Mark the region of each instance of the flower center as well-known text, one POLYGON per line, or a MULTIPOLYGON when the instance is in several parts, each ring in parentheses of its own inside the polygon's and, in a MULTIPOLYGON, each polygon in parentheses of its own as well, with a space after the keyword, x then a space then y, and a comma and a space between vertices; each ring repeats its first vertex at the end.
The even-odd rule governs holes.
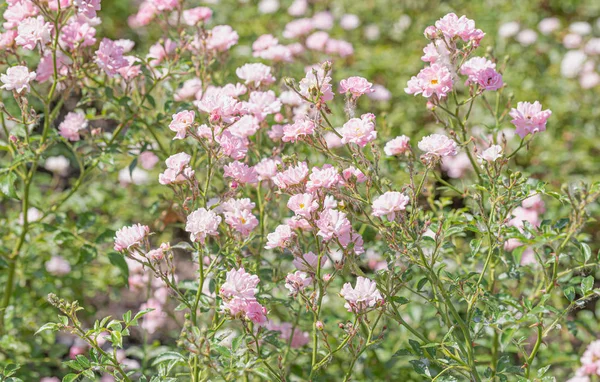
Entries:
POLYGON ((437 85, 439 83, 438 79, 433 79, 430 81, 431 85, 437 85))
POLYGON ((306 206, 302 203, 298 206, 300 206, 300 208, 304 208, 306 206))

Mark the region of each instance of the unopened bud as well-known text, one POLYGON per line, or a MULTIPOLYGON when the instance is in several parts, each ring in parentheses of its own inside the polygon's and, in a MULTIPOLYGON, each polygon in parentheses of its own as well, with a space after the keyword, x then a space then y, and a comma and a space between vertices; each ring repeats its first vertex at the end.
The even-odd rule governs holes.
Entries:
POLYGON ((324 325, 321 321, 317 321, 315 324, 315 327, 319 330, 323 330, 324 326, 324 325))

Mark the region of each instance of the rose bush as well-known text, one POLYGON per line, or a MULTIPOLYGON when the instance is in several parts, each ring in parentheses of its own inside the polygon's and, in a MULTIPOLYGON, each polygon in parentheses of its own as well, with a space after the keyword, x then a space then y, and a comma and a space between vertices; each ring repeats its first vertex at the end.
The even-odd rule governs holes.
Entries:
MULTIPOLYGON (((583 24, 574 23, 562 41, 568 49, 582 48, 587 74, 556 79, 557 43, 562 34, 559 18, 544 18, 537 27, 546 40, 532 53, 538 32, 515 23, 488 30, 473 16, 441 7, 435 15, 407 5, 407 14, 373 15, 360 15, 367 10, 385 11, 387 5, 295 0, 279 11, 279 1, 206 6, 178 0, 147 0, 135 5, 96 0, 8 0, 4 8, 0 60, 2 147, 0 178, 2 218, 1 239, 0 374, 4 380, 261 380, 405 380, 466 381, 553 380, 594 381, 600 373, 596 312, 598 247, 598 196, 594 94, 552 92, 578 86, 592 90, 597 42, 583 24), (127 15, 128 31, 109 29, 119 24, 121 8, 127 15), (385 25, 396 18, 384 40, 378 25, 385 25), (396 64, 405 49, 408 59, 396 64)), ((563 68, 575 53, 565 53, 563 68)))

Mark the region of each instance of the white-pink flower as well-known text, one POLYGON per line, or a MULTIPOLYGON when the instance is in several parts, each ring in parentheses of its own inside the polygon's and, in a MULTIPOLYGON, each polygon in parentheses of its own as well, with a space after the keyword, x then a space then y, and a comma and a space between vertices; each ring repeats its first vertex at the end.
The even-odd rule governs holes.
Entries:
POLYGON ((347 93, 351 93, 352 97, 356 99, 362 95, 374 92, 373 85, 372 83, 368 82, 365 78, 356 76, 352 76, 347 79, 340 80, 340 88, 339 92, 342 94, 347 93))
POLYGON ((542 110, 542 105, 537 100, 533 104, 528 102, 518 102, 517 109, 513 108, 509 114, 513 118, 511 121, 516 128, 516 133, 522 138, 526 137, 529 134, 533 134, 547 130, 546 129, 546 124, 548 119, 552 113, 549 109, 542 110))
POLYGON ((224 166, 224 177, 228 177, 232 178, 237 182, 243 184, 250 184, 258 182, 258 176, 254 168, 249 166, 244 163, 237 161, 236 161, 224 166))
POLYGON ((232 269, 226 273, 226 281, 222 285, 220 289, 220 295, 224 298, 228 299, 235 298, 239 298, 249 300, 255 299, 255 295, 258 291, 257 286, 260 280, 258 276, 247 273, 244 268, 237 269, 232 269))
POLYGON ((178 139, 184 139, 186 136, 188 128, 192 127, 193 123, 194 123, 195 113, 194 111, 189 111, 185 110, 172 115, 172 121, 169 125, 169 129, 177 133, 173 139, 175 140, 178 139))
MULTIPOLYGON (((304 254, 300 257, 296 257, 291 263, 300 271, 312 273, 315 273, 317 269, 319 260, 318 256, 312 252, 307 252, 309 253, 304 254)), ((322 256, 321 261, 321 268, 324 266, 327 260, 326 256, 322 256)))
POLYGON ((309 171, 306 162, 301 162, 294 166, 289 167, 284 171, 276 174, 272 179, 275 184, 281 189, 285 189, 292 186, 296 185, 302 182, 308 175, 309 171))
POLYGON ((285 287, 289 290, 292 295, 294 295, 303 290, 310 285, 312 281, 312 277, 306 273, 301 271, 296 271, 293 273, 289 273, 286 278, 285 287))
POLYGON ((275 231, 267 235, 267 243, 264 249, 285 248, 290 240, 297 235, 292 231, 291 226, 285 225, 280 225, 276 227, 275 231))
POLYGON ((239 36, 236 31, 234 31, 232 27, 228 25, 218 25, 209 31, 209 35, 206 41, 206 46, 209 50, 213 50, 219 52, 224 52, 230 48, 238 42, 239 36))
POLYGON ((122 46, 120 46, 110 39, 104 38, 101 42, 99 48, 96 52, 96 56, 95 61, 99 67, 105 71, 108 76, 112 77, 118 74, 119 69, 129 66, 129 61, 123 57, 124 50, 122 46))
POLYGON ((82 112, 76 111, 78 112, 70 112, 66 115, 64 119, 60 124, 58 128, 59 134, 70 141, 79 141, 80 139, 79 131, 85 129, 88 125, 88 123, 85 114, 82 112))
POLYGON ((287 204, 288 208, 294 212, 295 214, 306 218, 310 218, 313 211, 317 209, 319 205, 313 194, 307 193, 293 195, 289 200, 287 204))
POLYGON ((43 16, 29 17, 18 24, 18 34, 15 41, 17 45, 22 46, 24 49, 33 50, 38 43, 43 46, 50 42, 52 29, 53 29, 52 24, 46 22, 43 16))
POLYGON ((389 156, 400 155, 410 151, 410 138, 404 135, 395 138, 387 142, 384 148, 385 154, 389 156))
POLYGON ((453 156, 457 155, 458 151, 458 147, 456 142, 448 137, 444 135, 440 134, 433 134, 423 138, 418 144, 419 149, 425 152, 425 156, 429 159, 433 159, 438 158, 449 156, 453 156))
POLYGON ((422 94, 424 97, 429 98, 435 95, 439 99, 446 97, 453 87, 453 81, 451 71, 444 65, 435 63, 430 66, 423 69, 419 72, 417 76, 413 76, 408 82, 404 92, 415 95, 422 94))
POLYGON ((322 168, 313 167, 310 175, 309 180, 306 185, 307 191, 314 192, 319 189, 329 189, 334 187, 338 185, 342 179, 339 174, 339 170, 331 165, 326 163, 322 168))
POLYGON ((383 299, 379 291, 375 282, 363 277, 358 276, 355 288, 349 283, 345 283, 340 291, 340 295, 347 301, 345 305, 349 312, 361 313, 375 306, 378 302, 383 301, 383 299))
POLYGON ((502 153, 503 151, 501 146, 497 145, 492 145, 488 149, 484 150, 481 154, 477 155, 481 162, 486 161, 484 162, 492 163, 494 162, 501 157, 502 157, 502 153))
POLYGON ((372 113, 362 114, 361 118, 353 118, 346 122, 338 132, 343 136, 341 141, 343 144, 354 143, 362 147, 366 146, 370 142, 376 139, 377 135, 377 131, 375 129, 375 117, 372 113))
POLYGON ((313 134, 315 129, 315 125, 313 121, 306 119, 298 119, 292 124, 287 124, 283 126, 283 134, 282 138, 281 138, 283 142, 295 142, 305 136, 313 134))
POLYGON ((132 247, 141 245, 150 232, 149 227, 144 225, 139 224, 135 224, 131 226, 126 226, 116 231, 114 242, 114 247, 115 251, 122 251, 127 250, 132 247))
POLYGON ((242 66, 236 69, 236 74, 239 78, 244 80, 246 85, 252 84, 256 87, 263 85, 269 85, 275 82, 275 77, 271 73, 272 68, 268 66, 261 63, 250 63, 242 66))
POLYGON ((385 193, 374 200, 372 207, 373 211, 373 215, 379 217, 383 216, 387 216, 387 219, 390 221, 394 220, 397 212, 404 211, 406 207, 409 202, 409 197, 399 192, 394 191, 390 191, 385 193))
POLYGON ((190 239, 194 242, 198 241, 203 244, 207 236, 214 236, 218 235, 218 227, 222 220, 222 218, 210 210, 204 208, 200 208, 188 215, 186 224, 185 231, 190 233, 190 239))
POLYGON ((185 10, 184 10, 182 14, 183 20, 188 26, 193 26, 201 22, 205 22, 209 20, 212 16, 212 10, 207 7, 197 7, 185 10))
POLYGON ((26 66, 14 66, 9 68, 8 67, 6 74, 2 74, 0 77, 0 81, 4 84, 0 88, 7 90, 13 90, 18 93, 22 93, 30 90, 30 82, 36 78, 36 72, 30 72, 26 66))

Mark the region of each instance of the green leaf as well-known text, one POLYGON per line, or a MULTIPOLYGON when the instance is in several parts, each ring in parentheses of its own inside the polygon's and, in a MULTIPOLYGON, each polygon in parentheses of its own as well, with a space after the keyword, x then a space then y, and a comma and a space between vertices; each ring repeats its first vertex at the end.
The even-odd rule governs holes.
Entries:
POLYGON ((594 277, 590 275, 584 278, 581 283, 581 288, 585 296, 586 295, 593 290, 594 283, 594 277))
POLYGON ((96 258, 97 254, 97 250, 95 247, 88 244, 84 244, 80 249, 79 254, 79 264, 85 264, 89 263, 96 258))
POLYGON ((14 184, 17 178, 16 174, 12 172, 5 174, 0 176, 0 192, 6 196, 10 198, 16 199, 18 198, 14 184))
POLYGON ((569 286, 563 290, 563 292, 566 298, 571 302, 575 299, 575 290, 573 286, 569 286))
POLYGON ((46 323, 36 331, 34 335, 36 335, 40 333, 41 332, 48 330, 56 331, 57 330, 56 325, 55 323, 46 323))
POLYGON ((89 361, 85 356, 81 355, 77 355, 76 357, 76 361, 84 368, 89 368, 91 365, 89 361))
POLYGON ((159 356, 155 358, 155 359, 152 365, 155 366, 162 363, 169 361, 171 361, 186 362, 186 358, 182 355, 181 354, 174 351, 167 351, 159 356))
POLYGON ((65 375, 62 380, 62 382, 70 382, 74 381, 78 379, 78 375, 76 374, 71 373, 66 375, 65 375))
POLYGON ((592 253, 591 249, 589 245, 585 243, 580 243, 581 248, 583 255, 584 253, 585 262, 589 261, 592 255, 592 253))
POLYGON ((121 272, 124 284, 125 282, 126 284, 129 276, 129 269, 123 255, 116 252, 109 252, 108 255, 110 263, 118 268, 121 272))

